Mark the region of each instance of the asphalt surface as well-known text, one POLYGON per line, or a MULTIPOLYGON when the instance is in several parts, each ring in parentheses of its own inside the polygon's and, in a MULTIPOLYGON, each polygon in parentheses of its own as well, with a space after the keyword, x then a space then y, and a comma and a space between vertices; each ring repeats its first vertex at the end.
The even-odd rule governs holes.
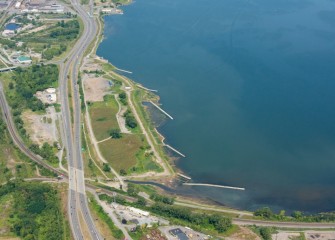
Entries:
POLYGON ((100 235, 96 228, 88 207, 85 186, 83 163, 81 152, 81 109, 79 87, 77 83, 78 77, 79 65, 85 51, 96 36, 97 30, 97 26, 94 18, 89 15, 78 2, 77 0, 73 0, 70 2, 83 22, 84 28, 81 36, 68 56, 66 62, 60 63, 60 95, 63 118, 63 125, 65 136, 63 140, 66 150, 68 163, 69 181, 69 200, 68 205, 70 216, 70 224, 74 237, 79 240, 84 239, 83 232, 79 220, 79 214, 81 213, 87 228, 90 234, 90 238, 96 240, 103 239, 100 235), (72 126, 68 95, 68 79, 71 75, 71 92, 73 107, 73 129, 72 126))

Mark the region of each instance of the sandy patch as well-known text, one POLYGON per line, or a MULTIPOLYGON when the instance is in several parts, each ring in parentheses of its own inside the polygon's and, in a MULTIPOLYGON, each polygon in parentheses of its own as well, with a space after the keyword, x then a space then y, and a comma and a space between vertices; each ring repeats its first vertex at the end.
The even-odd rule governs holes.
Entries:
POLYGON ((288 240, 293 238, 294 239, 295 237, 299 237, 300 235, 300 233, 296 232, 279 232, 277 233, 272 235, 272 239, 279 240, 288 240))
POLYGON ((85 76, 83 81, 84 85, 85 95, 86 101, 96 102, 99 101, 103 101, 103 96, 107 93, 110 86, 109 84, 109 80, 106 79, 102 77, 91 77, 85 76))
POLYGON ((245 227, 239 226, 239 231, 233 234, 227 238, 225 239, 232 240, 261 240, 261 238, 259 236, 249 229, 245 227))
POLYGON ((335 232, 321 232, 313 231, 309 231, 305 233, 306 240, 334 240, 335 238, 335 232))
POLYGON ((29 110, 22 113, 22 118, 24 122, 24 126, 27 132, 30 136, 30 139, 35 143, 41 145, 45 142, 47 142, 52 145, 58 138, 58 134, 56 124, 56 120, 57 116, 54 107, 49 107, 47 110, 47 114, 43 115, 40 115, 33 112, 29 110))

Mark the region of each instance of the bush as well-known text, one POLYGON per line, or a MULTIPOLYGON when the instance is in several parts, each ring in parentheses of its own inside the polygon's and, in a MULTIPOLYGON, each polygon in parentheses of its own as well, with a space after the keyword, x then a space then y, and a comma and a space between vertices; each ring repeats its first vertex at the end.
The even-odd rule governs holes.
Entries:
POLYGON ((119 129, 112 129, 110 132, 110 136, 114 139, 118 139, 122 137, 121 133, 119 129))

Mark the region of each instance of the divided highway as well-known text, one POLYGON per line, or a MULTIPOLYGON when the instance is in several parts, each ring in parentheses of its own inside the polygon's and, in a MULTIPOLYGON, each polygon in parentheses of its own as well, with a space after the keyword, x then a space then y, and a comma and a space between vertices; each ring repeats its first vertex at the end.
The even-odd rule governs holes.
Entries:
POLYGON ((60 64, 60 76, 59 80, 60 86, 60 94, 63 119, 63 130, 65 134, 64 145, 66 149, 68 163, 69 181, 69 208, 71 228, 75 238, 80 240, 84 238, 79 218, 82 217, 90 234, 91 239, 98 240, 103 239, 100 235, 96 228, 88 207, 85 189, 85 185, 83 163, 81 152, 81 107, 78 80, 79 65, 84 53, 97 34, 97 26, 94 18, 89 15, 78 2, 77 0, 72 0, 71 3, 74 8, 83 22, 84 26, 82 34, 67 59, 67 61, 60 64), (69 105, 68 93, 68 80, 71 80, 71 94, 73 102, 69 105), (73 108, 73 118, 71 118, 70 105, 71 104, 73 108), (73 119, 73 129, 72 124, 71 119, 73 119))

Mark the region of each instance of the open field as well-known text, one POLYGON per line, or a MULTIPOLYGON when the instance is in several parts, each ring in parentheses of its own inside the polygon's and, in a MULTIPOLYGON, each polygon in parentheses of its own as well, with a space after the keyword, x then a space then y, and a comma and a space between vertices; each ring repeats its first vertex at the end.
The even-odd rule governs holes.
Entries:
POLYGON ((116 115, 118 111, 118 105, 114 97, 115 96, 108 95, 110 96, 105 96, 105 101, 103 102, 97 102, 93 103, 89 106, 89 110, 91 118, 92 125, 95 136, 98 141, 105 139, 109 137, 109 131, 112 129, 119 129, 118 123, 116 117, 116 115))
POLYGON ((152 154, 148 153, 151 151, 147 147, 143 136, 139 135, 131 134, 123 134, 122 139, 110 139, 99 144, 102 153, 105 158, 117 172, 123 169, 129 174, 136 172, 136 173, 148 171, 159 171, 160 169, 152 159, 152 154))
POLYGON ((99 144, 99 146, 103 155, 106 159, 116 171, 120 171, 122 169, 126 170, 136 165, 137 161, 136 155, 143 143, 141 139, 138 135, 133 135, 123 134, 122 139, 110 139, 99 144))

